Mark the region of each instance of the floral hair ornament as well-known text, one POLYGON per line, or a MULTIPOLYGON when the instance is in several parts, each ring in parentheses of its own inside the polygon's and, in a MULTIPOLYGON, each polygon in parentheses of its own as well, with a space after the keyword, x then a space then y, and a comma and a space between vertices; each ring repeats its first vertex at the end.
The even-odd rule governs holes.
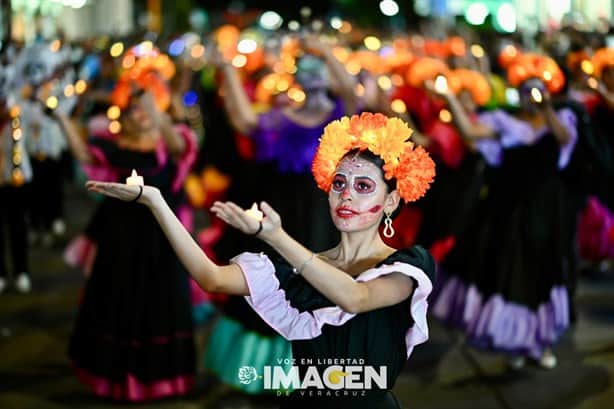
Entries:
POLYGON ((450 89, 456 94, 460 93, 463 90, 467 90, 471 94, 473 101, 477 104, 482 106, 487 104, 491 97, 491 88, 487 79, 478 71, 461 68, 452 70, 447 74, 448 82, 450 89))
POLYGON ((595 52, 592 58, 592 63, 594 70, 594 75, 599 78, 601 78, 603 71, 608 67, 614 66, 614 49, 610 48, 601 48, 595 52))
POLYGON ((312 171, 318 187, 324 191, 329 192, 336 169, 339 163, 348 152, 357 149, 361 151, 368 150, 381 158, 384 162, 383 168, 385 180, 396 179, 396 187, 402 199, 406 202, 413 202, 424 196, 435 176, 435 164, 429 155, 421 146, 415 147, 413 142, 409 140, 413 130, 409 128, 407 124, 398 118, 389 118, 379 113, 369 113, 365 112, 360 115, 347 116, 328 124, 325 128, 316 154, 312 166, 312 171))
POLYGON ((445 75, 448 71, 448 67, 445 62, 434 58, 424 57, 414 62, 409 68, 406 74, 406 79, 409 85, 416 87, 420 87, 428 80, 434 80, 439 75, 445 75))
POLYGON ((563 73, 555 61, 551 58, 546 56, 531 53, 528 53, 517 56, 510 64, 507 69, 508 82, 513 86, 517 87, 525 81, 532 78, 536 78, 542 80, 551 93, 556 93, 562 90, 565 83, 565 78, 563 73))
POLYGON ((175 65, 167 55, 162 53, 149 42, 147 41, 133 47, 123 56, 122 63, 122 71, 111 95, 112 104, 122 109, 127 108, 132 98, 140 94, 144 91, 150 91, 153 95, 155 103, 160 110, 165 111, 170 105, 171 96, 167 81, 171 79, 175 73, 175 65))

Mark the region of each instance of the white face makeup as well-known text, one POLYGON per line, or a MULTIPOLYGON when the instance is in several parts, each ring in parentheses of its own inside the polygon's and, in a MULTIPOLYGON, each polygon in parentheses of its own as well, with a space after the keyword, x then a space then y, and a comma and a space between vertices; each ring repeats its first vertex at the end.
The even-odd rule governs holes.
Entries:
POLYGON ((329 202, 331 217, 336 227, 341 231, 347 232, 364 230, 374 225, 379 225, 384 209, 384 205, 387 194, 387 188, 380 169, 372 163, 359 157, 347 157, 341 161, 334 176, 329 194, 329 202))

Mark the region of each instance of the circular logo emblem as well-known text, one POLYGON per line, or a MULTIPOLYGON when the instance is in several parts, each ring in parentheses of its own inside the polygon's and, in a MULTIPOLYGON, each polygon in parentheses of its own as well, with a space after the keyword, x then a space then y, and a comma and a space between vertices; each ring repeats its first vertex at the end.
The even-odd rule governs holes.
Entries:
POLYGON ((247 385, 254 381, 258 378, 256 368, 249 366, 244 366, 240 368, 239 367, 238 376, 240 383, 247 385))

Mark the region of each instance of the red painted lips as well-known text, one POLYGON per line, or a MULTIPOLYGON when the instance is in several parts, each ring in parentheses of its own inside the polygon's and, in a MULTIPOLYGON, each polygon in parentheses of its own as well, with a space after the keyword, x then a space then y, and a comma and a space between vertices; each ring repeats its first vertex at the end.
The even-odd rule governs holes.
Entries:
POLYGON ((347 219, 355 216, 361 213, 357 212, 350 208, 345 206, 343 206, 336 209, 336 213, 338 217, 347 219))

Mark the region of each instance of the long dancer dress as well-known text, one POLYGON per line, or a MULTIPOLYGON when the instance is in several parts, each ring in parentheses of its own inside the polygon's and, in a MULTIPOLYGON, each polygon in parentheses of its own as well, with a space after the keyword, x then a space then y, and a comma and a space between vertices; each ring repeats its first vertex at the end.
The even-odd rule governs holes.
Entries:
POLYGON ((556 114, 572 136, 567 144, 560 146, 549 129, 535 130, 528 124, 503 111, 496 111, 480 114, 480 120, 496 130, 499 136, 497 140, 483 140, 477 144, 489 165, 488 197, 482 201, 475 223, 477 242, 466 255, 466 262, 455 271, 446 271, 440 277, 432 311, 435 316, 464 330, 470 343, 481 348, 539 358, 546 347, 552 346, 569 324, 568 292, 565 286, 568 273, 566 269, 568 253, 567 238, 568 230, 567 194, 559 173, 568 163, 577 139, 576 118, 571 109, 561 109, 556 114))
MULTIPOLYGON (((105 198, 96 212, 85 237, 78 238, 68 249, 69 259, 90 262, 91 269, 70 342, 69 354, 76 372, 84 383, 90 386, 95 394, 119 400, 140 401, 185 394, 193 387, 195 368, 195 354, 192 333, 192 317, 188 277, 151 212, 143 205, 105 198)), ((88 146, 97 163, 93 166, 85 166, 86 173, 91 177, 109 181, 123 182, 133 167, 144 177, 145 184, 158 187, 171 207, 176 208, 182 198, 182 182, 195 158, 196 145, 193 133, 187 127, 179 126, 178 130, 186 142, 187 147, 182 157, 175 161, 170 159, 162 139, 153 152, 141 152, 122 148, 114 140, 106 138, 92 138, 88 146)))

